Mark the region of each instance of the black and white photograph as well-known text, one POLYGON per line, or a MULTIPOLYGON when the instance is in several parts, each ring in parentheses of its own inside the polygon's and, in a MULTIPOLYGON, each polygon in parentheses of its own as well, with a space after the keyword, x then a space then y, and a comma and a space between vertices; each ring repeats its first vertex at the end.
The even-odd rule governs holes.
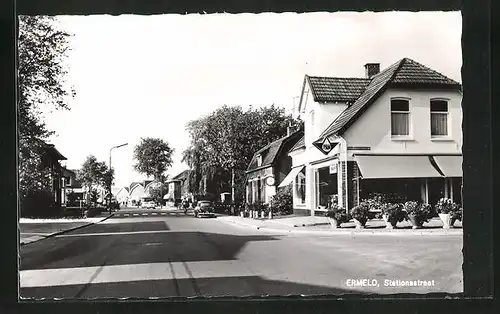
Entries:
POLYGON ((236 14, 78 15, 18 16, 19 248, 19 299, 56 299, 232 297, 419 294, 463 292, 463 207, 462 16, 460 11, 335 12, 236 14))

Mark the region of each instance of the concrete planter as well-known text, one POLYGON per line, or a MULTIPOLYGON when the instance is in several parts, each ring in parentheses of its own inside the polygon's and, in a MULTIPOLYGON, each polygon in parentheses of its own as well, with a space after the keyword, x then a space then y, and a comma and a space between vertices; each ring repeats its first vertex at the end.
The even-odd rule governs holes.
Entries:
POLYGON ((412 229, 418 229, 422 228, 423 224, 423 221, 419 219, 415 216, 413 215, 409 215, 408 217, 412 225, 412 229))
POLYGON ((386 228, 389 229, 395 229, 397 226, 397 221, 393 219, 391 221, 389 216, 385 214, 383 214, 382 217, 386 225, 386 228))
POLYGON ((260 216, 263 220, 265 217, 265 212, 263 211, 261 211, 261 214, 260 216))
POLYGON ((364 229, 366 224, 366 221, 360 221, 356 219, 353 219, 355 223, 356 229, 364 229))
POLYGON ((273 219, 273 215, 271 211, 270 211, 268 215, 268 219, 273 219))
POLYGON ((327 218, 329 222, 331 227, 335 229, 340 228, 341 228, 341 223, 337 220, 333 218, 329 217, 327 217, 327 218))
POLYGON ((441 220, 443 223, 443 227, 444 229, 448 229, 453 227, 454 219, 452 223, 452 219, 450 214, 441 214, 440 212, 439 216, 441 220))

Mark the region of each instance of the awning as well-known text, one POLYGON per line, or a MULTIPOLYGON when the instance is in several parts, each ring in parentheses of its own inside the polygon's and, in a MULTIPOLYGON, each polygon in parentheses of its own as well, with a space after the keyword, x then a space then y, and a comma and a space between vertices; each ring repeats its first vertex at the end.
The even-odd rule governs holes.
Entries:
POLYGON ((296 177, 300 171, 305 167, 303 166, 300 166, 296 167, 291 169, 291 170, 283 180, 278 187, 284 187, 288 185, 293 182, 296 177))
POLYGON ((392 178, 419 178, 442 177, 438 171, 432 165, 428 156, 379 156, 359 155, 354 157, 356 160, 363 179, 392 178))
POLYGON ((461 156, 435 156, 433 157, 438 166, 442 171, 446 177, 462 177, 463 175, 462 167, 463 157, 461 156))

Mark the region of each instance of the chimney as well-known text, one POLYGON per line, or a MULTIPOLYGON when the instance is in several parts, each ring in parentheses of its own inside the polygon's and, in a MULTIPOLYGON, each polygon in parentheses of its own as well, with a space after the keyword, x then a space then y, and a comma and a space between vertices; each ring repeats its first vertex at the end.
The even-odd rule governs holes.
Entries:
POLYGON ((365 77, 368 78, 372 78, 372 77, 380 72, 380 63, 368 63, 364 65, 365 69, 365 77))

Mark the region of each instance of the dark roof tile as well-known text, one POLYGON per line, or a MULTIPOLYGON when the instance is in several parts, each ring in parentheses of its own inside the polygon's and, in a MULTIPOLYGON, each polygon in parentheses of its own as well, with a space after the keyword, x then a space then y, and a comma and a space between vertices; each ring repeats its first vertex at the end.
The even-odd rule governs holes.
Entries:
POLYGON ((293 133, 288 136, 284 137, 272 142, 256 152, 252 158, 246 171, 250 171, 254 169, 268 166, 272 166, 277 158, 282 147, 285 143, 291 140, 297 140, 299 136, 303 135, 303 131, 300 130, 293 133), (262 163, 259 167, 257 164, 257 155, 262 155, 262 163))
POLYGON ((322 143, 324 137, 336 133, 342 133, 346 128, 352 124, 355 120, 388 86, 401 84, 415 86, 421 85, 446 86, 460 87, 459 83, 439 73, 408 58, 404 58, 390 66, 383 71, 372 77, 370 82, 364 91, 354 103, 343 111, 322 133, 316 143, 322 143))
POLYGON ((370 79, 360 78, 346 78, 326 77, 306 76, 310 86, 314 100, 317 102, 353 102, 362 94, 366 87, 370 83, 370 79))
POLYGON ((305 138, 303 135, 298 141, 290 150, 291 151, 297 150, 301 148, 305 147, 305 138))

